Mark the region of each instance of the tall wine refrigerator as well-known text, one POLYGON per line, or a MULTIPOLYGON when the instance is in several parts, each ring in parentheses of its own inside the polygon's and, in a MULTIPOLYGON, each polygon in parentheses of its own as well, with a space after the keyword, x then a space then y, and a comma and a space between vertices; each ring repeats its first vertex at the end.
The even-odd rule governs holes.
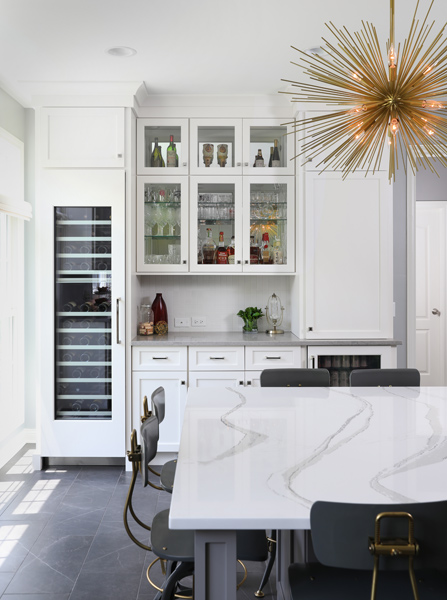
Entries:
POLYGON ((125 421, 124 256, 124 175, 118 171, 88 171, 76 172, 57 170, 46 173, 47 195, 55 200, 47 209, 53 223, 52 256, 53 270, 48 263, 44 279, 52 272, 53 315, 51 330, 43 334, 53 357, 50 380, 50 365, 43 364, 43 369, 48 375, 41 388, 49 391, 42 396, 42 457, 125 457, 125 421))

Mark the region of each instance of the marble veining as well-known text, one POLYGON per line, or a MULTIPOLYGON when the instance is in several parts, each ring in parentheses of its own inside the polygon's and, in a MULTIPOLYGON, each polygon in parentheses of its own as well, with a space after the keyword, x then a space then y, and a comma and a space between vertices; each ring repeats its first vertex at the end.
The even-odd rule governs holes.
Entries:
POLYGON ((447 499, 447 388, 215 388, 210 399, 210 389, 196 388, 189 391, 182 434, 170 521, 172 527, 199 529, 242 528, 309 528, 309 507, 318 499, 353 502, 384 502, 401 503, 447 499))

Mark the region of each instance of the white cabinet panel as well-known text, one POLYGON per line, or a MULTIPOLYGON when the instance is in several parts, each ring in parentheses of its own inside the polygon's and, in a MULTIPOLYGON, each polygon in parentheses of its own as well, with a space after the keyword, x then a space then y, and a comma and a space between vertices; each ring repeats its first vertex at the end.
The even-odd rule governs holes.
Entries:
POLYGON ((180 437, 187 391, 187 375, 186 371, 167 371, 162 374, 156 372, 147 371, 143 372, 133 372, 133 387, 132 391, 133 397, 133 418, 134 426, 139 429, 140 417, 143 413, 143 402, 144 396, 147 396, 150 408, 150 397, 154 390, 161 386, 165 389, 165 418, 160 425, 160 436, 158 446, 158 452, 177 452, 179 447, 180 437))
POLYGON ((204 371, 208 370, 212 371, 223 370, 244 370, 244 347, 227 347, 189 347, 189 365, 190 371, 204 371))
MULTIPOLYGON (((190 372, 189 379, 189 387, 230 387, 235 388, 244 386, 244 373, 236 371, 223 371, 202 371, 190 372)), ((212 404, 212 396, 210 396, 210 401, 212 404)))
POLYGON ((52 108, 42 110, 41 116, 42 136, 42 167, 86 168, 93 167, 101 168, 106 167, 124 168, 124 108, 52 108))
POLYGON ((285 346, 273 347, 266 346, 264 347, 245 347, 246 370, 261 370, 269 368, 299 368, 301 365, 301 347, 283 347, 285 346))
POLYGON ((187 370, 187 351, 186 347, 163 347, 159 348, 143 347, 134 346, 132 349, 132 370, 153 370, 158 371, 187 370))
POLYGON ((343 180, 340 173, 306 173, 306 206, 306 326, 308 338, 392 338, 392 279, 393 275, 392 210, 392 188, 388 182, 386 173, 371 175, 355 174, 343 180))
POLYGON ((137 120, 137 175, 187 175, 189 168, 188 164, 189 158, 188 148, 189 144, 188 139, 188 119, 150 118, 141 118, 137 120), (171 136, 172 136, 178 158, 178 166, 169 166, 168 161, 167 150, 170 143, 171 136), (158 144, 164 161, 164 166, 151 166, 151 156, 156 144, 158 144))

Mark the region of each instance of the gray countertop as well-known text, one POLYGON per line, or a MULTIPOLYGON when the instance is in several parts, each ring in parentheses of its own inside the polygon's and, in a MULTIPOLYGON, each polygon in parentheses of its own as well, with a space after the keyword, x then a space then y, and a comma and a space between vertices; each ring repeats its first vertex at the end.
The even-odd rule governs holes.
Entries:
POLYGON ((390 339, 347 339, 315 340, 301 339, 289 332, 272 336, 264 333, 245 334, 241 332, 191 332, 173 332, 160 336, 156 335, 150 336, 137 336, 131 341, 131 346, 153 346, 157 345, 178 346, 293 346, 394 346, 401 345, 401 341, 390 339))

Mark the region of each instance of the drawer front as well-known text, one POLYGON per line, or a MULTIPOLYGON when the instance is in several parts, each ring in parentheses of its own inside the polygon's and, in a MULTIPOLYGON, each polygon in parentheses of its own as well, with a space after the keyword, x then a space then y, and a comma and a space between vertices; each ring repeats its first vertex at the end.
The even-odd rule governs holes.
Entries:
POLYGON ((231 371, 221 370, 219 371, 194 371, 189 374, 189 387, 205 387, 209 388, 222 387, 228 388, 229 387, 234 388, 243 387, 244 385, 243 373, 239 371, 231 371))
POLYGON ((301 367, 301 347, 246 347, 246 370, 254 370, 270 368, 283 368, 281 367, 297 368, 301 367))
POLYGON ((244 370, 244 349, 241 345, 240 347, 189 347, 189 367, 190 371, 202 371, 233 370, 244 370))
POLYGON ((142 371, 153 370, 157 371, 180 370, 187 370, 187 347, 165 347, 161 348, 133 347, 132 352, 132 370, 137 371, 142 371))

